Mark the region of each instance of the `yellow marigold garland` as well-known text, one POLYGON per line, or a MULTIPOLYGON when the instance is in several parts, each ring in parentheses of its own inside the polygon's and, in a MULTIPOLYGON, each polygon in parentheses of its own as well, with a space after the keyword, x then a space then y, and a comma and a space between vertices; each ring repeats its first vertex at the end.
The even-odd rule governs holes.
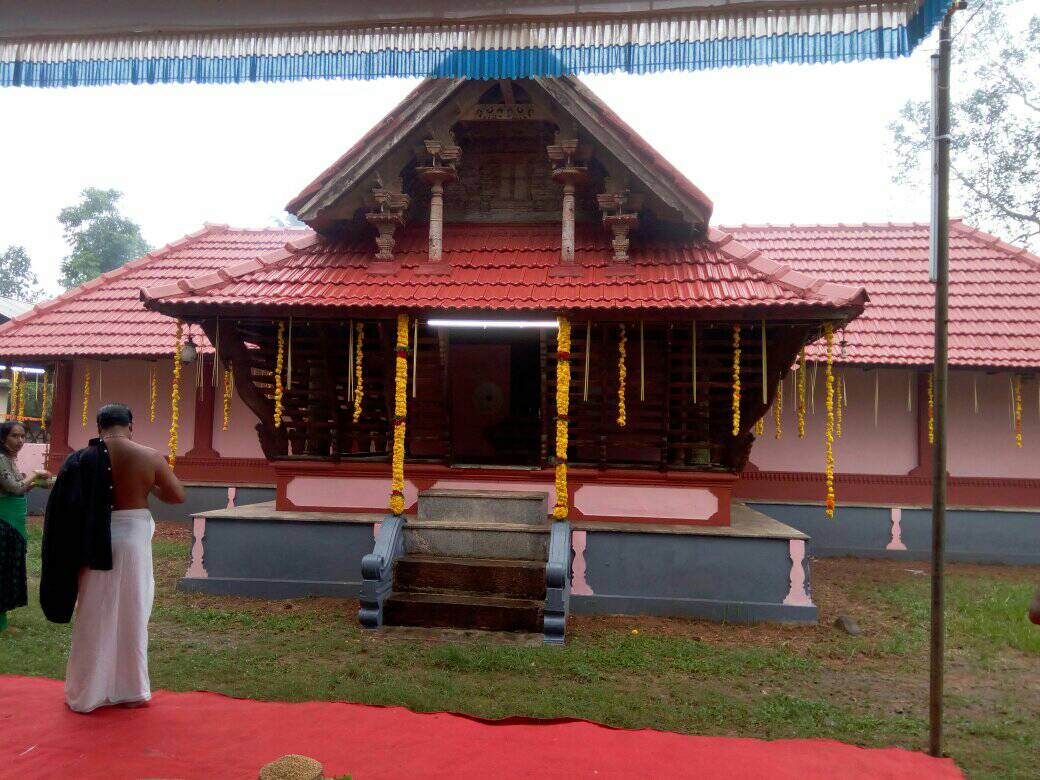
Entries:
POLYGON ((1021 375, 1015 375, 1013 380, 1014 394, 1014 417, 1016 446, 1020 448, 1023 446, 1022 425, 1022 406, 1021 375))
POLYGON ((835 436, 838 441, 842 438, 843 418, 844 392, 844 381, 842 376, 838 375, 836 383, 836 391, 835 436))
POLYGON ((829 322, 824 324, 824 332, 826 339, 826 407, 827 412, 826 435, 826 514, 828 518, 833 518, 835 509, 834 471, 834 455, 833 451, 835 423, 834 402, 834 377, 832 369, 833 325, 829 322))
POLYGON ((225 367, 223 378, 223 408, 222 431, 228 431, 231 413, 231 409, 233 394, 233 375, 230 367, 225 367))
POLYGON ((567 483, 568 419, 569 409, 570 363, 571 340, 570 335, 570 324, 566 317, 560 316, 557 343, 556 410, 557 414, 555 459, 555 476, 556 502, 553 511, 553 517, 557 519, 566 519, 569 511, 569 499, 567 483))
POLYGON ((285 323, 279 321, 277 335, 277 347, 275 373, 275 390, 273 419, 275 427, 280 427, 282 423, 283 401, 283 384, 282 375, 284 364, 285 340, 285 323))
POLYGON ((621 324, 619 328, 618 355, 618 413, 617 422, 620 427, 625 427, 627 421, 626 408, 626 385, 627 377, 626 354, 626 346, 627 340, 625 324, 621 324))
POLYGON ((86 428, 89 403, 91 374, 89 361, 85 365, 85 369, 83 395, 81 419, 81 426, 86 428))
POLYGON ((19 373, 18 375, 17 412, 17 417, 20 421, 25 419, 25 406, 26 384, 26 378, 24 373, 19 373))
POLYGON ((181 369, 181 355, 183 332, 183 323, 178 321, 176 330, 175 347, 173 354, 173 373, 171 395, 171 423, 169 433, 169 450, 168 461, 171 467, 175 466, 178 448, 180 387, 181 369))
POLYGON ((757 419, 755 426, 755 436, 762 436, 764 433, 764 417, 757 419))
POLYGON ((407 402, 407 377, 408 367, 407 363, 409 340, 409 315, 402 313, 397 316, 397 324, 395 388, 395 410, 393 424, 392 478, 389 508, 394 515, 402 515, 404 508, 404 466, 407 402))
POLYGON ((782 433, 782 417, 783 395, 783 379, 778 381, 774 407, 775 439, 780 441, 782 433))
POLYGON ((41 425, 41 430, 47 431, 47 414, 48 392, 48 384, 49 378, 47 372, 45 371, 43 378, 42 396, 40 409, 41 425))
POLYGON ((741 340, 741 326, 738 324, 733 326, 733 361, 732 372, 733 376, 732 399, 732 432, 735 437, 739 434, 740 422, 741 382, 740 378, 741 340))
POLYGON ((363 323, 358 322, 356 328, 355 359, 355 378, 353 408, 353 414, 352 418, 354 423, 358 422, 360 418, 362 410, 362 403, 364 391, 363 386, 363 340, 364 334, 363 323))
POLYGON ((796 384, 797 395, 796 404, 797 408, 798 438, 805 438, 806 387, 806 377, 807 369, 805 348, 803 347, 800 353, 799 364, 797 369, 796 384))
POLYGON ((928 387, 927 391, 928 403, 928 438, 929 444, 934 444, 934 374, 929 372, 928 379, 928 387))
POLYGON ((158 386, 157 365, 153 363, 150 369, 150 408, 149 419, 150 423, 154 423, 155 419, 158 386))

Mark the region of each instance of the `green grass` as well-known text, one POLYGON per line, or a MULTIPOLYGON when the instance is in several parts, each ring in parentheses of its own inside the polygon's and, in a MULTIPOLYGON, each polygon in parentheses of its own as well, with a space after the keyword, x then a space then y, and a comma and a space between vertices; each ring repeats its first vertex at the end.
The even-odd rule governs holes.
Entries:
MULTIPOLYGON (((864 611, 865 637, 851 637, 827 627, 745 628, 638 618, 575 622, 565 648, 437 643, 375 637, 357 628, 355 601, 299 600, 289 603, 217 598, 179 593, 173 587, 188 555, 187 534, 183 539, 157 538, 154 547, 158 585, 151 629, 150 662, 153 686, 175 690, 204 689, 240 697, 274 700, 340 700, 404 706, 419 711, 455 711, 483 717, 580 717, 619 727, 777 738, 825 737, 863 745, 922 748, 926 739, 928 584, 926 577, 908 577, 896 562, 882 584, 843 578, 840 592, 864 611)), ((1025 777, 1034 772, 1040 741, 1035 687, 1020 686, 1018 674, 1035 673, 1040 663, 1040 631, 1025 621, 1024 612, 1034 586, 1028 569, 1019 577, 958 574, 953 566, 949 580, 950 693, 947 699, 949 752, 976 777, 1025 777)), ((18 633, 0 636, 4 672, 62 678, 70 628, 46 623, 35 602, 11 616, 18 633)), ((31 526, 30 574, 38 578, 40 528, 31 526)), ((860 564, 829 562, 822 572, 860 564)))

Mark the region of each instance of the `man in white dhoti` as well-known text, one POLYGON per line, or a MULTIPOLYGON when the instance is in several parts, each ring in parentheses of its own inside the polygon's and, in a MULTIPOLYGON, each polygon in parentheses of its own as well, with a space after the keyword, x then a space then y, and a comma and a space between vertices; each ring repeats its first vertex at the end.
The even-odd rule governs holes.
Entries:
POLYGON ((73 711, 85 713, 106 705, 143 706, 151 697, 147 659, 148 625, 154 594, 151 541, 155 525, 147 504, 150 494, 167 503, 183 503, 185 491, 162 455, 132 441, 132 414, 125 405, 105 405, 98 414, 99 438, 67 460, 54 491, 59 495, 53 512, 49 502, 45 534, 60 535, 61 525, 92 538, 72 591, 77 593, 71 649, 66 674, 66 702, 73 711), (86 525, 60 521, 78 511, 87 517, 86 525), (107 534, 103 521, 108 514, 107 534), (107 535, 110 550, 103 545, 107 535))

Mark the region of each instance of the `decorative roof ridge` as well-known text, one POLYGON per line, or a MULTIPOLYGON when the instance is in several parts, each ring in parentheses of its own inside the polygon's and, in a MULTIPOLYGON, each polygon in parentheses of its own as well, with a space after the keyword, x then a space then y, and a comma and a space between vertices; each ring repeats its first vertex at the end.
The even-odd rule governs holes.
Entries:
POLYGON ((21 326, 86 293, 124 276, 132 271, 139 269, 164 258, 174 251, 191 244, 205 236, 221 234, 228 231, 228 225, 212 223, 205 223, 201 229, 186 235, 156 250, 151 251, 112 270, 104 273, 53 298, 36 305, 28 311, 0 325, 0 335, 6 335, 21 326))
MULTIPOLYGON (((930 228, 929 223, 909 222, 890 222, 832 223, 742 223, 738 225, 720 225, 719 229, 727 232, 737 230, 787 229, 792 230, 830 229, 843 228, 847 229, 868 228, 930 228)), ((962 221, 958 218, 950 218, 951 226, 962 221)))
POLYGON ((322 240, 318 234, 308 229, 301 237, 287 242, 281 247, 264 253, 254 258, 206 274, 193 277, 183 277, 172 282, 149 288, 141 288, 139 292, 140 298, 146 305, 151 301, 172 297, 185 293, 198 293, 235 280, 247 274, 266 268, 275 268, 283 264, 302 250, 310 248, 322 240))
POLYGON ((951 229, 960 235, 988 248, 999 249, 1011 258, 1020 260, 1034 270, 1040 270, 1040 257, 1032 253, 1025 247, 1017 247, 1006 242, 998 237, 976 228, 970 226, 959 220, 951 220, 951 229))
POLYGON ((811 300, 819 300, 837 306, 853 306, 861 309, 869 299, 864 287, 829 282, 809 275, 771 259, 759 250, 750 248, 736 240, 733 235, 711 227, 708 232, 708 240, 715 249, 750 271, 760 274, 782 288, 811 300))

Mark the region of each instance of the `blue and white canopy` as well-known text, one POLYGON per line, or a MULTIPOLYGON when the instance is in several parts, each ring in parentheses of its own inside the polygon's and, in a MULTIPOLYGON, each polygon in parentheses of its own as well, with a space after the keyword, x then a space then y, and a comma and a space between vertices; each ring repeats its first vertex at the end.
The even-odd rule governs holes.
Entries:
POLYGON ((69 0, 0 0, 0 86, 64 86, 139 83, 214 83, 332 78, 424 77, 513 78, 616 71, 642 73, 776 63, 842 62, 908 56, 942 18, 954 0, 802 0, 614 0, 490 2, 486 0, 385 0, 363 3, 352 0, 304 0, 282 4, 234 0, 216 3, 205 0, 108 0, 104 3, 80 3, 69 0))

